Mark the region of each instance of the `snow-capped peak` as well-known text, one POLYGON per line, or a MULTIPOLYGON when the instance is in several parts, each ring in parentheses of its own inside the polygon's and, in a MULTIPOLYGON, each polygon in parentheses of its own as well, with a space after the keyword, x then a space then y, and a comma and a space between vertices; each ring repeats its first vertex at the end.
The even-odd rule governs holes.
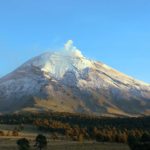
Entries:
POLYGON ((67 71, 73 71, 77 73, 78 72, 86 68, 92 67, 93 66, 93 62, 87 59, 82 55, 81 51, 74 46, 72 40, 68 40, 66 44, 65 43, 64 48, 58 51, 52 52, 48 52, 41 55, 33 59, 25 64, 26 65, 31 65, 40 68, 41 70, 42 71, 49 75, 59 79, 62 78, 67 71))

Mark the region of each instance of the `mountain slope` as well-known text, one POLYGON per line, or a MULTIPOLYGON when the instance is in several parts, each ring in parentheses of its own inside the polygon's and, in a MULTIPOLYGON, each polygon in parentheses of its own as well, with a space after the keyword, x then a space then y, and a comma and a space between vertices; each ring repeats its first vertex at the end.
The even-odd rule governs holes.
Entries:
POLYGON ((30 60, 21 66, 13 72, 0 79, 0 112, 32 111, 44 111, 75 112, 92 114, 99 115, 115 115, 113 116, 120 115, 126 116, 141 115, 150 115, 150 85, 123 74, 100 62, 98 62, 85 58, 77 48, 73 46, 72 41, 68 41, 65 45, 64 49, 60 51, 56 52, 51 52, 45 53, 30 60))

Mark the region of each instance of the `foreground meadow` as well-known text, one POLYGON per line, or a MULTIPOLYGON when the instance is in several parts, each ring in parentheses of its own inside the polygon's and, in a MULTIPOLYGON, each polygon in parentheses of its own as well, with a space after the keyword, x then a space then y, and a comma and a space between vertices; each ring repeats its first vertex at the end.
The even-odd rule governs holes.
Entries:
MULTIPOLYGON (((91 142, 87 143, 82 143, 82 144, 77 142, 63 141, 48 141, 48 143, 47 150, 130 150, 128 146, 125 144, 108 143, 95 143, 91 142)), ((16 139, 9 139, 11 138, 7 139, 3 138, 3 140, 1 137, 0 142, 0 150, 18 150, 18 148, 16 144, 16 139)), ((31 145, 31 150, 35 150, 34 146, 32 145, 34 145, 34 141, 30 141, 31 145)))
MULTIPOLYGON (((44 132, 46 133, 41 133, 43 134, 47 137, 48 143, 47 150, 130 150, 127 144, 113 143, 104 143, 100 142, 100 143, 93 141, 88 141, 76 142, 68 140, 64 140, 62 136, 62 140, 53 140, 51 134, 44 132)), ((18 148, 16 142, 18 139, 23 138, 27 138, 30 142, 31 150, 35 150, 34 146, 35 142, 35 136, 36 138, 37 134, 41 134, 40 133, 34 126, 28 125, 23 126, 25 127, 23 131, 19 132, 19 135, 17 136, 13 136, 11 131, 18 125, 10 125, 2 124, 4 125, 0 125, 0 130, 4 132, 5 135, 4 136, 0 136, 0 150, 18 150, 18 148)))

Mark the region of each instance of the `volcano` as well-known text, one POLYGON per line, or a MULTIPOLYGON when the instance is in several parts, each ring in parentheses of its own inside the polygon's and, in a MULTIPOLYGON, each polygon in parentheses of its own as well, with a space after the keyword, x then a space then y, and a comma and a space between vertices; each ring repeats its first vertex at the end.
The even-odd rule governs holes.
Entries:
POLYGON ((112 68, 101 62, 96 61, 88 59, 82 55, 81 51, 74 46, 73 47, 73 43, 70 39, 65 45, 63 49, 58 51, 51 52, 47 52, 31 59, 12 72, 5 76, 0 79, 0 113, 25 112, 45 112, 49 111, 54 112, 62 112, 77 113, 94 115, 103 116, 131 116, 150 115, 150 85, 141 81, 139 81, 120 72, 112 68))

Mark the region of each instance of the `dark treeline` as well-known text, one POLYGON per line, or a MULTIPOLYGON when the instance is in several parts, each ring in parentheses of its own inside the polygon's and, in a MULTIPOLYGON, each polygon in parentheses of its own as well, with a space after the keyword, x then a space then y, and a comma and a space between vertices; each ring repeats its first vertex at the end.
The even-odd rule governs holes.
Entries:
POLYGON ((58 134, 64 135, 67 138, 73 140, 77 140, 81 141, 84 139, 89 140, 93 140, 105 142, 111 142, 130 143, 134 148, 133 143, 142 143, 144 142, 149 143, 150 139, 150 117, 146 117, 118 118, 100 117, 81 115, 77 114, 61 113, 44 113, 36 114, 31 113, 33 114, 17 114, 1 115, 0 118, 0 124, 16 124, 20 125, 25 124, 30 124, 35 126, 40 130, 48 132, 48 130, 52 134, 54 134, 54 138, 58 138, 58 134))
POLYGON ((76 114, 66 113, 26 113, 22 114, 10 114, 0 115, 0 123, 3 124, 31 124, 35 121, 39 119, 42 120, 46 119, 50 120, 59 121, 63 123, 67 123, 71 125, 77 125, 81 127, 91 127, 95 126, 108 127, 115 127, 121 129, 125 129, 123 128, 130 129, 136 129, 134 128, 141 129, 150 130, 150 117, 131 117, 121 118, 102 117, 92 116, 76 114))

